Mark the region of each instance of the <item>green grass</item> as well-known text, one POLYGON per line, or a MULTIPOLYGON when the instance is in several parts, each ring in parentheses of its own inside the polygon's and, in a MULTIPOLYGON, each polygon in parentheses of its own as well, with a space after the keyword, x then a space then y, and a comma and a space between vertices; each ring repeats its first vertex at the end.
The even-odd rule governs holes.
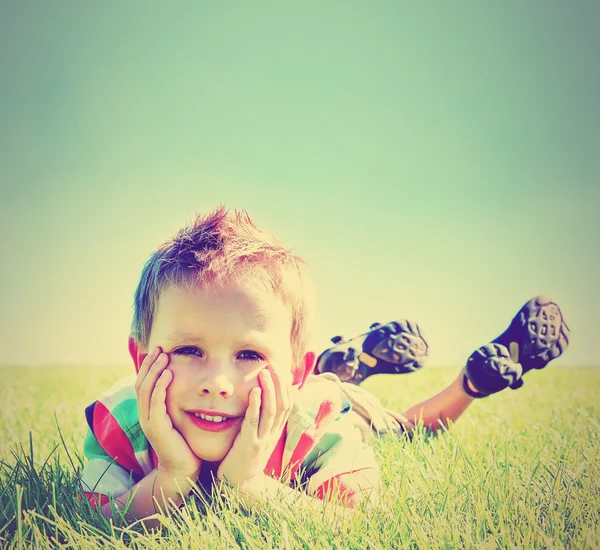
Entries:
MULTIPOLYGON (((600 386, 600 368, 552 368, 528 374, 523 389, 505 392, 474 403, 450 432, 434 438, 420 432, 411 443, 391 437, 374 442, 383 473, 383 489, 380 506, 370 512, 358 511, 342 525, 324 520, 324 512, 307 512, 272 502, 250 512, 241 511, 234 502, 224 500, 207 509, 192 499, 180 513, 165 520, 162 532, 146 532, 141 526, 125 527, 102 518, 76 497, 77 477, 81 467, 80 451, 86 428, 82 409, 121 375, 129 374, 128 369, 60 368, 0 368, 4 380, 0 392, 0 546, 11 548, 220 548, 479 548, 600 548, 600 406, 597 397, 600 386)), ((457 371, 431 368, 411 375, 374 377, 364 383, 388 405, 401 410, 439 390, 454 377, 457 371)))

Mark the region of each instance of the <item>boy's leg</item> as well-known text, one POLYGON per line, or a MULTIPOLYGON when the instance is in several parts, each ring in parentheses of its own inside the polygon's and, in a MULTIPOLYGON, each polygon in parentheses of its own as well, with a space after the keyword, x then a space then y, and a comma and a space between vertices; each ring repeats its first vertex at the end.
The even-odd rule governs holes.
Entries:
POLYGON ((449 421, 455 422, 475 398, 485 397, 509 387, 516 389, 523 385, 522 376, 530 370, 544 368, 548 362, 562 354, 569 344, 569 330, 559 306, 549 298, 538 295, 525 304, 514 318, 507 329, 490 344, 481 347, 472 354, 456 380, 438 394, 410 408, 397 417, 407 419, 408 423, 400 423, 405 427, 422 422, 427 429, 434 431, 447 426, 449 421))

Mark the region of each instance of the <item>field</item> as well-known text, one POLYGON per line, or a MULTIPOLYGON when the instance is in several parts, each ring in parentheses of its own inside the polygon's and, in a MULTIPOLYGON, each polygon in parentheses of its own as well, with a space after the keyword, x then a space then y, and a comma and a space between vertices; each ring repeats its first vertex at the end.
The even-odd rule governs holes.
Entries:
MULTIPOLYGON (((232 548, 508 548, 600 548, 600 368, 550 368, 526 375, 524 387, 475 402, 449 433, 433 438, 421 432, 411 441, 390 437, 374 442, 383 473, 381 505, 368 512, 359 509, 351 518, 342 520, 326 505, 321 512, 307 512, 273 502, 264 504, 260 510, 243 511, 230 501, 219 501, 209 510, 193 499, 179 514, 165 520, 162 532, 147 532, 140 526, 125 528, 101 518, 76 498, 76 482, 81 463, 80 451, 86 428, 82 409, 117 378, 129 373, 128 369, 74 368, 0 368, 3 382, 0 388, 0 546, 10 548, 232 548)), ((411 375, 374 377, 364 383, 389 406, 401 410, 439 390, 454 377, 456 370, 429 368, 411 375)))

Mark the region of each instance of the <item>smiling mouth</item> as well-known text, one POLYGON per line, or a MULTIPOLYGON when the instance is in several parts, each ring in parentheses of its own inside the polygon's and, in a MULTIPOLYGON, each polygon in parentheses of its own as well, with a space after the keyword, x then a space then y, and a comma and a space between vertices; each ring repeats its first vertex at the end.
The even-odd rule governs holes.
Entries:
POLYGON ((223 422, 234 418, 235 417, 230 417, 218 415, 212 416, 207 414, 201 413, 191 413, 195 416, 203 420, 219 423, 219 422, 223 422))
POLYGON ((211 415, 204 413, 188 411, 188 414, 190 419, 196 427, 208 432, 219 432, 227 430, 237 424, 237 422, 242 417, 234 417, 219 415, 211 415))

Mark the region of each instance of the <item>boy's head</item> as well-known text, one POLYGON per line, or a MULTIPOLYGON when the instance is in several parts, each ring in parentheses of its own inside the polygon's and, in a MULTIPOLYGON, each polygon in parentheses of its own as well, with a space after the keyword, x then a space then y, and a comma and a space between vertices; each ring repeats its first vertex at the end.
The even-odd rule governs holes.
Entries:
POLYGON ((257 375, 268 363, 295 385, 301 386, 312 369, 315 354, 307 353, 308 331, 312 290, 301 259, 283 246, 272 235, 257 228, 245 212, 229 212, 222 207, 204 216, 199 217, 156 250, 145 265, 135 295, 130 351, 138 369, 146 353, 158 345, 169 355, 169 367, 174 376, 167 391, 166 406, 174 424, 200 458, 210 461, 219 461, 226 455, 241 425, 250 389, 258 384, 257 375), (230 419, 205 426, 200 415, 230 419))
POLYGON ((135 294, 131 336, 140 351, 147 352, 153 323, 157 310, 161 293, 169 286, 215 288, 233 280, 244 286, 264 289, 282 300, 291 313, 290 343, 292 351, 292 371, 298 369, 307 350, 313 295, 312 285, 305 271, 305 261, 283 246, 273 235, 258 228, 245 211, 229 212, 224 206, 219 208, 203 216, 197 216, 191 224, 183 228, 172 238, 163 243, 151 256, 144 266, 135 294))

